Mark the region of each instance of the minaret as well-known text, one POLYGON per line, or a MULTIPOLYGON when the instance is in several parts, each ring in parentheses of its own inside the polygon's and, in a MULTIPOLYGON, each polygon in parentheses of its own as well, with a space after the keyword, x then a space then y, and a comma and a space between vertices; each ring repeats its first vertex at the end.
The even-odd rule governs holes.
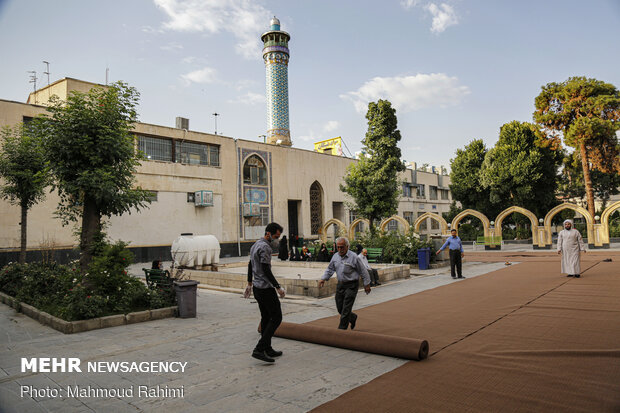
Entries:
POLYGON ((273 144, 278 144, 287 146, 291 146, 292 142, 290 137, 289 120, 288 83, 288 67, 289 55, 288 42, 291 36, 286 32, 280 30, 280 21, 274 16, 270 23, 270 30, 261 35, 261 39, 264 44, 263 53, 263 57, 266 67, 266 93, 268 109, 268 128, 266 142, 273 144))

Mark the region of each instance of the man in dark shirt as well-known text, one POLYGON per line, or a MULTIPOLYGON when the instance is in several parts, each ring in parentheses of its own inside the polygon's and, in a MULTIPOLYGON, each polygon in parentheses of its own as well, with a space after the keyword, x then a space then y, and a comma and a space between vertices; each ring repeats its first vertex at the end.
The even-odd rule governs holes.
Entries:
POLYGON ((266 225, 264 237, 257 240, 250 250, 250 261, 248 265, 248 287, 252 288, 254 296, 259 306, 261 317, 261 337, 252 353, 252 357, 267 362, 274 363, 274 357, 282 356, 282 352, 274 350, 271 345, 271 340, 282 319, 281 305, 277 295, 284 299, 285 292, 275 278, 271 270, 272 242, 279 238, 283 229, 279 224, 274 222, 266 225))

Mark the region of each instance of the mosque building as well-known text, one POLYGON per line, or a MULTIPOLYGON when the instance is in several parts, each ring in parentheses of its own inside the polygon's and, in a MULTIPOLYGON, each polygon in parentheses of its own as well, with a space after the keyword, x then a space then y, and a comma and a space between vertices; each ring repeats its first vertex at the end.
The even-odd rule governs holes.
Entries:
MULTIPOLYGON (((209 234, 216 236, 220 243, 222 256, 246 255, 253 242, 263 235, 266 224, 274 220, 284 226, 284 235, 298 237, 306 242, 326 236, 332 239, 338 233, 348 234, 364 229, 354 210, 350 209, 347 196, 338 188, 346 173, 346 167, 357 160, 335 155, 336 151, 314 151, 296 148, 292 144, 289 122, 288 81, 289 44, 290 35, 280 29, 280 21, 274 17, 267 32, 262 35, 266 82, 268 124, 265 143, 190 130, 189 120, 178 119, 176 127, 139 122, 135 124, 136 147, 147 155, 137 170, 136 180, 138 185, 152 192, 152 202, 148 208, 108 219, 106 231, 110 239, 129 242, 138 263, 158 258, 169 259, 171 243, 182 233, 209 234)), ((400 178, 404 182, 397 215, 384 226, 389 230, 398 230, 427 212, 440 214, 448 211, 452 200, 449 188, 449 178, 444 171, 423 171, 409 165, 400 178)), ((28 218, 28 260, 39 259, 41 251, 56 249, 58 260, 65 261, 78 243, 71 226, 64 227, 54 215, 59 199, 57 192, 47 193, 45 200, 30 208, 28 218)), ((14 126, 46 112, 46 105, 53 94, 65 101, 71 91, 86 92, 92 88, 106 86, 72 78, 63 78, 30 94, 26 103, 0 99, 0 126, 14 126)), ((0 266, 17 259, 20 242, 20 208, 0 199, 0 266)), ((435 219, 421 220, 420 230, 422 234, 439 234, 441 230, 435 219)))

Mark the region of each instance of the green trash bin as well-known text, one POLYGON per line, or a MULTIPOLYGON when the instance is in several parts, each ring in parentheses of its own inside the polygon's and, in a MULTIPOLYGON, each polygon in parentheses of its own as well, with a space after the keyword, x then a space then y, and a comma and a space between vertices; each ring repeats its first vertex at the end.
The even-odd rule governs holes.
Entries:
POLYGON ((182 318, 196 318, 196 296, 198 281, 192 280, 186 280, 184 281, 174 281, 174 286, 176 294, 178 307, 179 317, 182 318))

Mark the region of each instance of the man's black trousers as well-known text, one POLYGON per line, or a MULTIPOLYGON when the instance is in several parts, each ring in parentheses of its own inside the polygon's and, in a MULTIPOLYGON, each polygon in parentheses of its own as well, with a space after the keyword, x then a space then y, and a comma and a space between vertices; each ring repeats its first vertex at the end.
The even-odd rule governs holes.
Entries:
POLYGON ((253 294, 259 306, 261 317, 261 338, 258 342, 255 348, 256 351, 265 351, 272 348, 271 345, 271 340, 276 330, 282 321, 282 314, 280 302, 277 296, 276 290, 273 288, 262 289, 262 288, 253 287, 253 294))
POLYGON ((462 262, 461 251, 456 249, 450 249, 449 252, 451 272, 451 276, 454 277, 456 276, 455 269, 455 265, 459 277, 463 276, 462 275, 462 262))
POLYGON ((355 322, 357 318, 356 314, 352 312, 352 308, 359 289, 359 280, 352 281, 340 282, 337 284, 337 288, 335 298, 338 312, 341 316, 338 329, 347 329, 350 322, 355 322))

